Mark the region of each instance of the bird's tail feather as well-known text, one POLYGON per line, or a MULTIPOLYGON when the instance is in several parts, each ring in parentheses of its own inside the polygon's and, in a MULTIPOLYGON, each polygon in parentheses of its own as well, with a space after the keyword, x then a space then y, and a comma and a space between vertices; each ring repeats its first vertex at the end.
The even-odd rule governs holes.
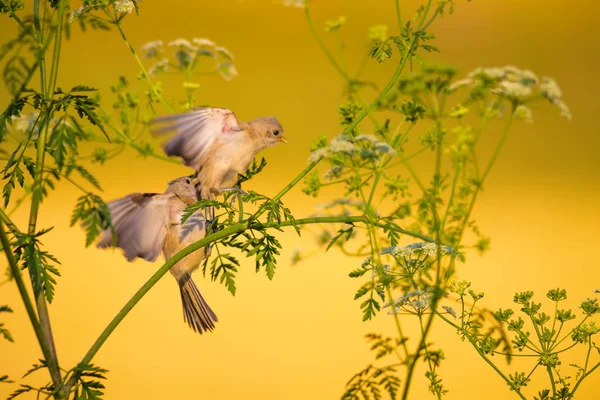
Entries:
POLYGON ((208 331, 212 331, 215 327, 215 323, 218 322, 218 318, 204 299, 191 277, 187 272, 179 281, 184 314, 184 321, 195 331, 201 334, 208 331))

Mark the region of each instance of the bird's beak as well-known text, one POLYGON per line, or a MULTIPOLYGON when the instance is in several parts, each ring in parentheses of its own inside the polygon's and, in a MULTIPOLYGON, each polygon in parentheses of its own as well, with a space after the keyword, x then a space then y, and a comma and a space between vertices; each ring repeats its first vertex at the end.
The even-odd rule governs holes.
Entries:
POLYGON ((280 137, 279 138, 279 142, 281 142, 287 144, 290 142, 283 136, 282 136, 280 137))
POLYGON ((200 181, 199 180, 197 177, 192 179, 191 180, 192 184, 197 185, 198 185, 200 181))

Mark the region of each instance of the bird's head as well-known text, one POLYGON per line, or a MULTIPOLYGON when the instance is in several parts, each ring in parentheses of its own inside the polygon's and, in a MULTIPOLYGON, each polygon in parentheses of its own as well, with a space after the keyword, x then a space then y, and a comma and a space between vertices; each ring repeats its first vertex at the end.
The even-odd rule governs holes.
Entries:
POLYGON ((283 129, 281 125, 277 119, 273 117, 261 117, 250 122, 249 124, 260 138, 264 140, 264 146, 269 147, 273 146, 281 142, 288 143, 288 141, 284 135, 283 129))
POLYGON ((188 177, 181 177, 176 179, 169 182, 166 192, 169 193, 173 193, 183 198, 196 198, 196 189, 193 180, 188 177))

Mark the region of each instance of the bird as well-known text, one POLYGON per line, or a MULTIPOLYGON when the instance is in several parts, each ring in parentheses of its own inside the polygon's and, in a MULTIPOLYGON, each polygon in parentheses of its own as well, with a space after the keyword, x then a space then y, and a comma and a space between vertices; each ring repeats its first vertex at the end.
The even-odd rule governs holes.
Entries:
POLYGON ((230 109, 206 107, 204 108, 195 108, 188 112, 155 118, 150 123, 153 134, 177 133, 165 144, 164 149, 167 155, 181 157, 184 164, 193 168, 196 172, 199 199, 213 199, 225 191, 235 191, 242 192, 240 188, 231 187, 236 183, 238 175, 246 172, 257 153, 279 143, 289 143, 279 122, 274 116, 261 117, 247 123, 239 121, 230 109))
MULTIPOLYGON (((165 193, 134 193, 108 203, 111 218, 112 228, 103 231, 97 244, 98 248, 116 247, 121 248, 128 261, 140 258, 152 262, 156 260, 161 252, 167 260, 187 246, 205 237, 206 233, 206 221, 200 209, 187 219, 185 223, 181 223, 183 211, 187 206, 196 202, 196 189, 193 180, 188 177, 181 177, 169 182, 165 193)), ((191 276, 205 258, 209 256, 210 248, 204 247, 189 254, 175 264, 170 271, 179 284, 184 314, 184 321, 195 331, 201 334, 213 330, 218 319, 199 291, 191 276)))

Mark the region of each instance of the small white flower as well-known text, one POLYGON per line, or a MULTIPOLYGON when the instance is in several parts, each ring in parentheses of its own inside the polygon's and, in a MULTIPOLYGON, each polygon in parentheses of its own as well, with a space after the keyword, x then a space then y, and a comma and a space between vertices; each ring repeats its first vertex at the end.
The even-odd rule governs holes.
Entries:
POLYGON ((372 257, 370 256, 368 256, 363 262, 361 265, 362 268, 364 268, 371 264, 372 257))
POLYGON ((373 144, 378 142, 379 141, 376 136, 372 135, 364 134, 359 134, 355 139, 355 141, 367 141, 373 143, 373 144))
MULTIPOLYGON (((26 133, 30 132, 33 128, 37 120, 39 115, 39 111, 34 111, 27 114, 21 114, 17 117, 13 116, 12 118, 13 122, 12 125, 14 129, 18 132, 22 133, 26 133)), ((36 132, 40 128, 36 127, 36 132)))
POLYGON ((448 91, 453 91, 461 87, 467 86, 471 86, 473 84, 473 80, 470 78, 466 78, 452 83, 448 88, 448 91))
POLYGON ((342 172, 343 172, 344 168, 343 166, 335 166, 330 169, 324 173, 323 178, 326 180, 330 181, 332 180, 340 177, 342 172))
POLYGON ((528 107, 521 105, 520 105, 515 109, 514 116, 516 117, 520 119, 521 119, 527 123, 533 123, 532 112, 532 110, 528 107))
POLYGON ((309 157, 308 162, 311 163, 318 161, 327 156, 329 152, 329 148, 321 148, 314 151, 313 151, 309 157))
POLYGON ((442 306, 442 307, 447 313, 451 315, 456 319, 457 317, 457 315, 455 311, 452 307, 448 306, 442 306))
POLYGON ((219 53, 229 60, 234 60, 234 56, 227 48, 220 46, 215 48, 215 51, 219 53))
POLYGON ((69 23, 73 23, 76 19, 78 19, 85 10, 87 8, 84 6, 82 6, 72 11, 71 12, 69 18, 69 23))
POLYGON ((151 58, 158 55, 163 49, 163 41, 159 40, 155 41, 151 41, 146 43, 142 46, 140 48, 141 51, 145 52, 144 56, 148 58, 151 58))
POLYGON ((522 72, 522 81, 529 82, 530 82, 530 85, 538 84, 539 80, 536 74, 529 70, 525 70, 523 71, 522 72))
POLYGON ((562 117, 570 121, 572 118, 572 116, 569 108, 564 101, 560 100, 556 100, 555 104, 559 109, 561 117, 562 117))
POLYGON ((115 9, 117 12, 126 13, 131 13, 135 8, 135 7, 134 3, 130 0, 119 0, 114 3, 115 9))
POLYGON ((215 48, 216 46, 216 44, 212 41, 206 38, 194 38, 193 37, 192 42, 199 47, 210 48, 215 48))
POLYGON ((554 79, 547 77, 543 77, 540 85, 540 89, 542 93, 542 95, 546 97, 553 103, 562 97, 562 92, 560 88, 554 79))
POLYGON ((526 97, 531 94, 531 88, 524 85, 518 82, 502 81, 499 85, 497 89, 494 90, 495 93, 503 94, 509 97, 517 99, 521 99, 526 97))
POLYGON ((238 72, 236 68, 232 63, 228 62, 224 62, 217 65, 217 69, 222 76, 226 81, 228 81, 237 76, 238 76, 238 72))
POLYGON ((355 150, 355 146, 352 142, 347 141, 342 137, 337 137, 332 140, 330 144, 330 148, 333 153, 346 153, 350 154, 355 150))
POLYGON ((306 0, 283 0, 283 5, 287 7, 305 8, 306 6, 306 0))
POLYGON ((176 47, 185 48, 189 50, 195 50, 195 46, 194 48, 187 39, 183 38, 179 38, 169 42, 168 45, 172 47, 176 47))
POLYGON ((380 152, 385 153, 392 155, 395 154, 395 150, 388 144, 384 142, 378 142, 374 144, 374 149, 380 152))
POLYGON ((153 65, 148 69, 148 74, 153 77, 156 76, 157 71, 158 72, 164 72, 168 70, 168 67, 169 61, 167 58, 163 58, 163 59, 159 61, 153 65))

